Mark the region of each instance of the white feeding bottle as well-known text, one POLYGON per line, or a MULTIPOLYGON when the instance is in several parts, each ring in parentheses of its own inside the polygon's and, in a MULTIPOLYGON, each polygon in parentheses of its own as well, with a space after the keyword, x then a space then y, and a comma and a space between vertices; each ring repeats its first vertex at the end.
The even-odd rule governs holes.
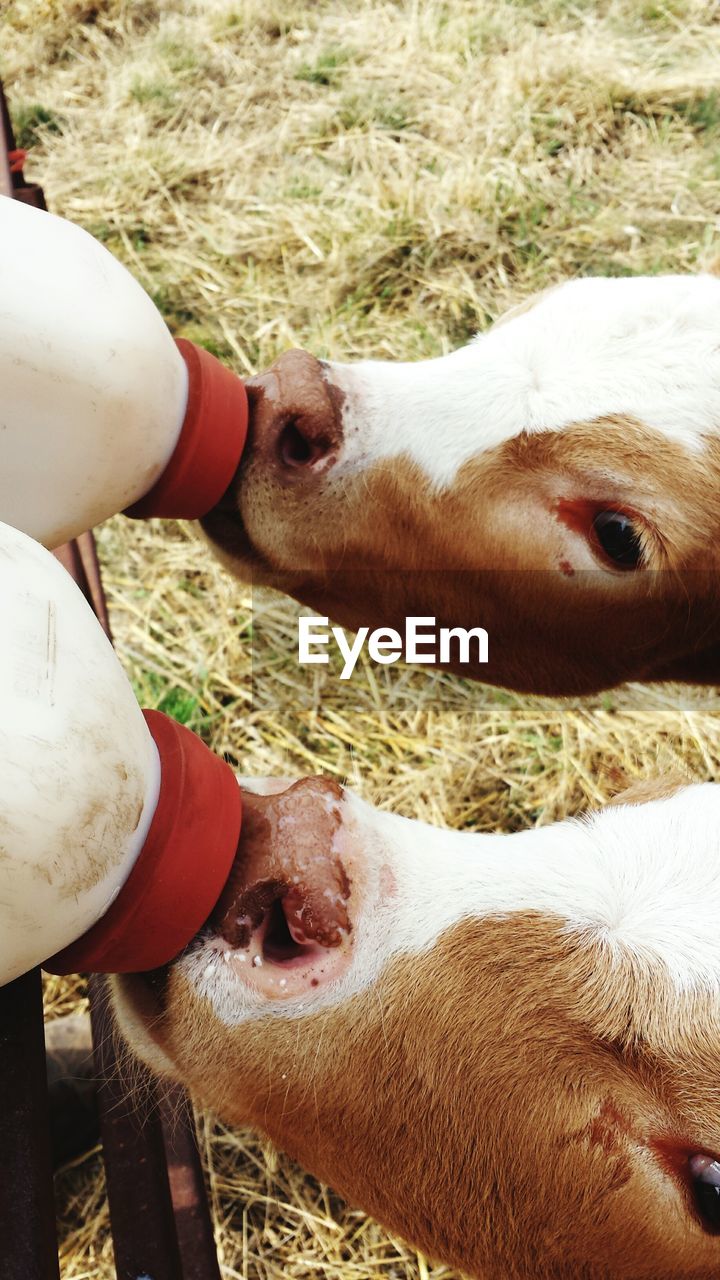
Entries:
POLYGON ((247 433, 247 397, 242 381, 205 350, 183 340, 174 342, 156 306, 128 271, 94 238, 71 222, 6 197, 0 197, 0 517, 50 548, 59 545, 121 510, 138 517, 161 516, 195 519, 207 513, 223 495, 239 463, 247 433))
POLYGON ((158 712, 142 712, 111 646, 80 590, 50 553, 16 529, 0 524, 0 981, 0 986, 43 961, 52 972, 127 972, 153 968, 177 956, 208 918, 227 880, 237 850, 241 818, 241 792, 231 769, 191 732, 158 712))

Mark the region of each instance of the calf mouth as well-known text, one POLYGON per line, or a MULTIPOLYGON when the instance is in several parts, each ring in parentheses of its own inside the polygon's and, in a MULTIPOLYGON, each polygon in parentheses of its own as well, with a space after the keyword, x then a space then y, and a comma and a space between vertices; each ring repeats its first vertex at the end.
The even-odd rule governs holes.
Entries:
POLYGON ((294 596, 308 577, 306 570, 282 568, 273 563, 272 555, 259 548, 248 528, 242 509, 242 495, 252 483, 248 476, 245 463, 241 463, 227 491, 212 510, 200 519, 199 524, 217 559, 235 577, 242 581, 272 587, 294 596))
POLYGON ((243 489, 255 452, 255 426, 254 399, 251 395, 247 438, 239 464, 224 494, 212 509, 199 520, 200 526, 219 558, 232 571, 247 576, 268 567, 264 557, 254 544, 246 526, 241 507, 243 489))
POLYGON ((224 495, 211 511, 200 519, 200 526, 216 552, 233 569, 240 565, 246 566, 248 571, 265 567, 264 559, 255 546, 245 526, 240 507, 240 496, 242 487, 243 463, 241 463, 224 495))
POLYGON ((166 1055, 167 1028, 171 1027, 173 1000, 185 984, 175 985, 175 973, 183 974, 197 994, 236 1013, 281 1002, 284 1007, 321 992, 328 984, 343 977, 352 963, 355 939, 353 924, 360 908, 356 879, 357 853, 344 827, 346 801, 343 788, 326 777, 308 777, 295 782, 257 782, 268 794, 243 788, 243 825, 235 860, 223 893, 205 926, 175 961, 149 972, 113 978, 114 1003, 123 1033, 141 1056, 162 1074, 172 1075, 172 1065, 166 1055))

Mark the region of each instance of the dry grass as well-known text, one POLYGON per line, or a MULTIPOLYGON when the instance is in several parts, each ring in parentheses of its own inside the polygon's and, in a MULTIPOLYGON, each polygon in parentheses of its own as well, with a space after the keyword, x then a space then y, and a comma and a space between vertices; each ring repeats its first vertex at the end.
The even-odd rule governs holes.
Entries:
MULTIPOLYGON (((529 292, 566 275, 691 269, 720 263, 720 97, 717 86, 720 16, 716 0, 445 0, 5 0, 0 18, 0 66, 12 94, 23 142, 35 144, 30 172, 44 183, 51 206, 89 228, 131 267, 162 307, 173 330, 206 344, 242 371, 262 366, 292 342, 337 358, 371 354, 414 359, 451 348, 529 292)), ((100 540, 118 647, 141 698, 182 718, 248 773, 329 770, 381 804, 440 823, 505 830, 554 819, 606 798, 626 781, 677 764, 702 778, 715 776, 720 760, 715 691, 629 688, 580 703, 523 698, 443 677, 365 666, 351 683, 297 669, 294 653, 296 607, 284 600, 251 595, 228 580, 199 541, 181 525, 139 527, 118 519, 102 531, 100 540)), ((442 1274, 252 1139, 206 1123, 204 1140, 224 1275, 228 1277, 412 1277, 442 1274)), ((91 1158, 58 1179, 65 1280, 112 1276, 100 1160, 91 1158)), ((54 981, 47 990, 50 1015, 78 1006, 82 986, 54 981)))

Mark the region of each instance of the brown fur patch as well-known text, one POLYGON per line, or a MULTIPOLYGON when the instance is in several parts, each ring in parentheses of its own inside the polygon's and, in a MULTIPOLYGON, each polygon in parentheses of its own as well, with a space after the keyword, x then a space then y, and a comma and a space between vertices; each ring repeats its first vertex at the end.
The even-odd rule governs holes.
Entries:
POLYGON ((558 922, 528 912, 501 919, 468 920, 449 930, 429 953, 395 960, 375 985, 340 1006, 302 1018, 252 1020, 232 1029, 221 1024, 174 970, 167 1014, 156 1030, 186 1083, 230 1121, 254 1124, 315 1174, 432 1256, 487 1280, 682 1280, 705 1280, 720 1267, 720 1244, 701 1231, 651 1151, 657 1134, 679 1133, 702 1149, 720 1150, 720 1089, 715 1065, 720 1044, 720 1022, 708 999, 678 995, 658 973, 641 974, 629 960, 623 963, 600 946, 570 937, 558 922))
POLYGON ((637 781, 616 795, 608 802, 607 807, 630 804, 635 805, 643 804, 654 800, 667 799, 690 784, 693 780, 677 771, 667 774, 660 778, 654 778, 637 781))
MULTIPOLYGON (((720 678, 720 447, 712 442, 697 456, 631 419, 612 417, 551 432, 524 434, 467 462, 448 491, 436 492, 418 467, 399 457, 338 481, 331 473, 316 491, 274 487, 265 470, 249 461, 238 502, 254 547, 261 549, 266 568, 254 552, 253 577, 285 591, 341 624, 403 627, 405 616, 433 614, 440 626, 485 626, 490 638, 488 665, 449 663, 463 674, 524 690, 557 693, 588 692, 633 678, 720 678), (625 572, 602 566, 581 536, 557 520, 557 502, 579 498, 640 513, 646 568, 625 572)), ((242 527, 236 518, 215 531, 232 558, 232 530, 242 527)))

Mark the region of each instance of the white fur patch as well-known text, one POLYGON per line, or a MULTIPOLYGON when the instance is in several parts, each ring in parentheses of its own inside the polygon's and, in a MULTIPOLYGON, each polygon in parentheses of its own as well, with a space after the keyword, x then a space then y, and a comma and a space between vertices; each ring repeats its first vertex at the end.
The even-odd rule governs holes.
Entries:
POLYGON ((469 917, 490 918, 531 911, 562 921, 569 932, 589 942, 603 941, 619 958, 630 953, 636 963, 667 972, 680 991, 703 987, 720 992, 720 784, 690 786, 663 800, 611 808, 584 818, 507 836, 450 832, 376 810, 347 792, 344 820, 350 839, 357 841, 368 870, 369 887, 360 917, 354 921, 354 958, 348 972, 336 983, 310 993, 302 1002, 271 1002, 250 992, 223 964, 207 973, 211 953, 226 946, 217 940, 207 943, 180 963, 198 991, 211 1000, 220 1019, 231 1025, 262 1015, 291 1017, 343 1001, 373 982, 392 957, 426 952, 448 928, 469 917), (398 889, 390 899, 382 894, 382 868, 389 866, 398 889))
POLYGON ((465 461, 525 431, 560 431, 567 425, 613 415, 629 415, 693 451, 702 448, 703 436, 720 432, 720 279, 701 275, 618 279, 590 278, 571 281, 547 293, 529 310, 492 329, 461 350, 438 359, 414 363, 372 362, 328 365, 328 377, 347 393, 343 414, 345 441, 335 474, 352 473, 385 459, 403 455, 418 464, 437 487, 448 487, 465 461))
POLYGON ((430 827, 407 831, 392 866, 407 888, 399 896, 409 906, 401 924, 410 950, 424 949, 461 916, 503 916, 519 911, 534 911, 563 920, 570 931, 594 941, 601 939, 620 956, 625 951, 651 966, 662 965, 679 989, 707 986, 720 990, 720 785, 688 786, 669 798, 638 805, 619 805, 582 818, 508 836, 476 836, 436 832, 430 827))

